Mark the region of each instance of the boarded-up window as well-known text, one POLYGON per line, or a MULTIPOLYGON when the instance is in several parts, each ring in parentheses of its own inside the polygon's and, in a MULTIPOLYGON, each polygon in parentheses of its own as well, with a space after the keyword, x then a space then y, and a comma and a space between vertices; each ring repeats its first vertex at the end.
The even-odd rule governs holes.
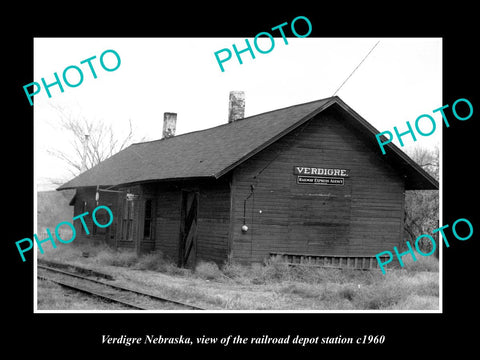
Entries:
MULTIPOLYGON (((82 208, 80 213, 82 214, 87 212, 88 211, 87 208, 88 206, 87 201, 83 201, 82 204, 82 208)), ((84 226, 81 226, 81 231, 82 235, 85 235, 86 233, 86 231, 84 226)))
POLYGON ((145 202, 144 225, 143 235, 144 239, 151 239, 153 234, 153 200, 148 198, 145 202))
MULTIPOLYGON (((110 217, 109 213, 103 210, 101 211, 97 211, 95 215, 96 220, 100 225, 104 225, 108 223, 110 221, 110 217)), ((110 227, 98 226, 96 224, 93 220, 92 223, 92 234, 95 235, 105 235, 110 229, 110 227)), ((112 203, 108 203, 104 204, 100 204, 106 206, 110 209, 114 208, 113 207, 112 203)))
POLYGON ((124 199, 123 209, 122 230, 122 239, 125 240, 133 240, 133 228, 134 206, 134 202, 135 201, 131 200, 124 199))
POLYGON ((344 178, 344 185, 293 184, 291 191, 291 198, 289 204, 289 230, 288 234, 289 242, 295 245, 297 252, 308 254, 316 254, 329 255, 344 254, 349 245, 349 239, 348 235, 351 221, 351 182, 349 178, 344 178))

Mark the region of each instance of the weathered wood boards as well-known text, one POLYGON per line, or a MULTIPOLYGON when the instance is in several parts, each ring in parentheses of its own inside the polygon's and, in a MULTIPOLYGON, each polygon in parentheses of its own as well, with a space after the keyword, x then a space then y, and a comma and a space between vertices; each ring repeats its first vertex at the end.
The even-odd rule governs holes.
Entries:
MULTIPOLYGON (((392 166, 392 160, 382 155, 357 119, 339 106, 331 106, 317 113, 272 141, 241 162, 230 166, 218 176, 141 181, 129 186, 119 186, 115 188, 118 192, 103 196, 99 199, 111 207, 115 218, 109 234, 97 234, 104 240, 116 247, 136 249, 137 253, 159 251, 181 265, 188 265, 189 259, 213 261, 220 263, 230 260, 246 263, 260 262, 274 254, 280 254, 293 262, 307 260, 329 266, 372 268, 371 259, 378 253, 399 244, 403 239, 404 193, 408 180, 403 169, 392 166), (185 193, 195 194, 195 219, 188 220, 189 206, 185 201, 185 193)), ((78 188, 75 200, 75 214, 80 213, 85 205, 92 206, 94 202, 94 188, 78 188)), ((261 121, 266 115, 262 115, 256 120, 261 121)))
POLYGON ((254 193, 247 203, 247 224, 250 230, 245 235, 240 231, 243 215, 242 207, 237 205, 234 209, 234 223, 232 235, 233 258, 242 261, 261 261, 271 253, 300 253, 306 256, 316 254, 351 257, 371 257, 386 244, 398 244, 401 239, 403 222, 403 197, 404 185, 398 173, 373 152, 349 126, 349 122, 336 112, 326 110, 296 130, 245 162, 235 170, 235 204, 241 204, 249 194, 251 184, 255 187, 254 193), (298 184, 297 177, 304 174, 309 176, 330 175, 342 178, 344 182, 340 185, 298 184))

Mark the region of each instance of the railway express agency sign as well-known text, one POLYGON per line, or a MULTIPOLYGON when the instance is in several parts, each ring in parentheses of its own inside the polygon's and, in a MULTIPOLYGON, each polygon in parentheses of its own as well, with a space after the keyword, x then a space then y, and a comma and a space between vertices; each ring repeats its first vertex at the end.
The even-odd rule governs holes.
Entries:
POLYGON ((344 178, 349 176, 350 169, 329 168, 311 167, 298 166, 294 166, 294 174, 298 176, 296 180, 297 184, 305 184, 328 185, 344 185, 344 178))

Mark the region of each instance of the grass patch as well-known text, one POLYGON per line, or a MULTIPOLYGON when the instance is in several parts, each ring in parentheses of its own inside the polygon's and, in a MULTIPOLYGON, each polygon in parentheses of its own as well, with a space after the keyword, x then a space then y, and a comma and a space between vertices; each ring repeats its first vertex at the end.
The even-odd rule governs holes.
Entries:
MULTIPOLYGON (((369 286, 361 288, 357 295, 353 300, 356 304, 357 308, 378 310, 404 308, 407 303, 409 298, 415 297, 420 298, 425 297, 438 299, 432 309, 438 309, 439 283, 438 273, 420 272, 413 272, 402 270, 395 270, 387 273, 383 279, 369 286)), ((430 298, 427 302, 432 303, 430 298)))
POLYGON ((38 258, 63 263, 68 263, 81 266, 89 265, 94 266, 111 266, 128 268, 138 270, 146 270, 155 271, 177 276, 185 276, 191 274, 191 270, 178 268, 172 260, 165 256, 159 251, 152 253, 148 253, 137 256, 136 252, 132 249, 114 249, 104 244, 96 245, 85 243, 79 244, 68 244, 58 246, 57 249, 50 249, 43 254, 38 253, 38 258))
MULTIPOLYGON (((405 269, 389 270, 385 276, 380 271, 364 271, 349 269, 336 269, 302 266, 290 266, 281 260, 275 258, 268 261, 263 265, 245 266, 229 263, 222 268, 223 273, 240 284, 262 285, 266 287, 273 287, 278 284, 276 291, 281 296, 286 296, 297 301, 298 299, 307 300, 306 306, 310 305, 312 309, 348 309, 371 310, 414 309, 438 309, 439 284, 438 271, 438 261, 422 257, 422 262, 407 264, 405 269)), ((240 299, 236 298, 235 303, 241 303, 240 299)))
POLYGON ((350 269, 342 269, 324 268, 312 266, 292 266, 280 258, 273 258, 266 261, 263 265, 259 264, 254 264, 251 266, 234 263, 226 263, 222 268, 222 272, 228 277, 242 284, 272 284, 287 281, 293 281, 311 284, 335 283, 344 284, 353 282, 368 285, 384 278, 380 272, 372 271, 362 271, 350 269))
POLYGON ((199 261, 194 270, 178 268, 175 262, 158 252, 137 256, 134 250, 117 250, 104 246, 85 246, 60 246, 39 257, 55 257, 51 260, 67 262, 81 266, 87 266, 102 270, 115 265, 118 278, 128 284, 149 290, 162 291, 173 297, 209 305, 213 308, 257 310, 264 309, 351 310, 437 310, 439 302, 439 283, 438 262, 433 256, 425 257, 419 255, 416 262, 411 261, 411 257, 404 257, 405 267, 398 269, 388 269, 385 275, 378 271, 365 271, 349 269, 334 269, 309 266, 291 266, 280 258, 272 258, 262 264, 244 265, 230 261, 220 266, 212 262, 199 261), (87 259, 81 255, 88 251, 87 259))
POLYGON ((321 297, 323 293, 320 289, 312 287, 307 284, 301 283, 290 283, 290 284, 283 286, 280 290, 281 293, 294 295, 305 298, 316 298, 321 297))

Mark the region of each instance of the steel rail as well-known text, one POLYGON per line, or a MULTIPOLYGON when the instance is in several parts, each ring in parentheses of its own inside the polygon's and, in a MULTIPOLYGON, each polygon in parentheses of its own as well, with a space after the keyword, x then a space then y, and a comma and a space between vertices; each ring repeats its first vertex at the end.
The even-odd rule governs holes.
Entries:
MULTIPOLYGON (((121 291, 132 293, 143 296, 162 302, 170 303, 195 310, 206 310, 198 306, 185 303, 172 299, 166 298, 132 289, 127 288, 123 286, 110 284, 106 282, 94 279, 89 278, 73 273, 65 271, 42 265, 37 265, 38 268, 72 277, 73 277, 105 286, 121 291)), ((84 288, 78 288, 79 291, 86 293, 90 292, 94 295, 100 297, 104 297, 105 299, 122 303, 124 301, 111 298, 107 295, 102 294, 94 292, 84 288)), ((77 288, 76 285, 67 284, 63 282, 48 278, 37 275, 37 277, 47 280, 55 282, 62 286, 71 288, 75 290, 77 288)), ((144 310, 151 310, 137 305, 126 302, 125 305, 139 309, 144 310)))
POLYGON ((112 302, 118 303, 123 305, 129 307, 139 310, 148 310, 137 305, 115 298, 81 287, 76 285, 68 284, 62 281, 38 275, 37 274, 37 278, 44 280, 53 282, 63 287, 89 295, 103 299, 112 302))

